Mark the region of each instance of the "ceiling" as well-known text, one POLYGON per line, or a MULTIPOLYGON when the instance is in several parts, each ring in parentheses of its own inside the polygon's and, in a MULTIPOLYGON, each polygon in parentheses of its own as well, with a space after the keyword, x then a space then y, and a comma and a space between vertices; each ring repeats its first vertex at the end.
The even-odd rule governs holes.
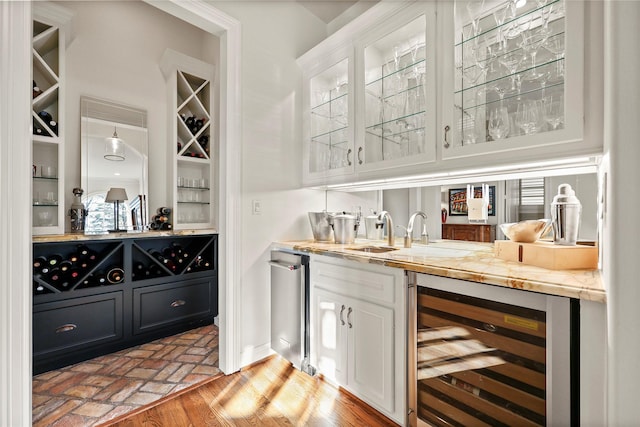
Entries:
POLYGON ((348 0, 296 0, 296 2, 308 9, 312 13, 324 22, 328 23, 330 22, 356 3, 358 1, 348 0))

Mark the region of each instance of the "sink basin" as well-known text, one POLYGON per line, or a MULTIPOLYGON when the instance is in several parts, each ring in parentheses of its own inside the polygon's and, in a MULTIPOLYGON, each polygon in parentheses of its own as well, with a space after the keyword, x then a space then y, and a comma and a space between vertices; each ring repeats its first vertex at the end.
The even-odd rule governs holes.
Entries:
POLYGON ((379 246, 363 246, 365 247, 349 248, 347 249, 357 251, 371 253, 384 253, 397 250, 400 248, 391 247, 379 246))

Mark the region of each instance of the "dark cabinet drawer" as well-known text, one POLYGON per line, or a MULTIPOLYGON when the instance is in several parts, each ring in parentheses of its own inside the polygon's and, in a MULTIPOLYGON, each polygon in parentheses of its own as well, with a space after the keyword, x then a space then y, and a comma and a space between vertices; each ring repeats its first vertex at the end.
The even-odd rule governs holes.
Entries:
POLYGON ((199 319, 209 316, 213 318, 216 314, 214 310, 214 297, 213 293, 216 288, 212 283, 213 279, 203 279, 170 283, 160 285, 137 288, 133 289, 133 305, 134 334, 146 332, 173 323, 199 319))
POLYGON ((113 292, 104 294, 71 299, 63 301, 40 304, 34 306, 33 319, 33 347, 34 357, 49 353, 79 349, 84 349, 88 346, 107 343, 123 338, 123 292, 113 292))

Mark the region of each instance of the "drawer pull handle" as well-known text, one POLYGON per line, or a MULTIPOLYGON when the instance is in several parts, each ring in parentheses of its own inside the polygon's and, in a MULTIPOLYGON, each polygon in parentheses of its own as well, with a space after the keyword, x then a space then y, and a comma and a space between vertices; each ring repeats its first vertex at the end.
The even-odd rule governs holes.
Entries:
POLYGON ((343 318, 343 313, 346 307, 344 306, 346 305, 342 305, 341 308, 339 317, 341 322, 341 325, 345 326, 345 322, 343 318))
POLYGON ((350 149, 349 148, 347 152, 346 159, 349 167, 350 166, 352 165, 352 161, 350 159, 350 155, 352 154, 352 150, 350 149))
POLYGON ((497 327, 496 326, 492 324, 484 323, 483 326, 484 329, 489 332, 495 332, 497 331, 497 327))
POLYGON ((351 314, 353 310, 350 306, 347 313, 347 320, 349 328, 352 328, 353 326, 351 322, 351 314))
POLYGON ((172 307, 179 307, 184 305, 187 303, 183 300, 175 300, 169 305, 172 307))
POLYGON ((55 333, 61 333, 68 332, 72 331, 77 328, 77 325, 73 324, 64 324, 55 329, 55 333))
POLYGON ((361 166, 363 163, 363 161, 361 157, 361 152, 362 154, 363 148, 359 146, 357 155, 358 159, 358 162, 361 166))

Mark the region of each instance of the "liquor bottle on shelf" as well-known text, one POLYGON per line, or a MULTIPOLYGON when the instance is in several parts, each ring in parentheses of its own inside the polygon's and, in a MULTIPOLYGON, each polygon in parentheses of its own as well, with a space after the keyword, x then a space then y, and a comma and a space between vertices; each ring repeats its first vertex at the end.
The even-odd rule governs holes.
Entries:
POLYGON ((34 99, 40 95, 41 93, 42 95, 42 90, 38 87, 35 80, 33 80, 33 92, 32 94, 34 99))

